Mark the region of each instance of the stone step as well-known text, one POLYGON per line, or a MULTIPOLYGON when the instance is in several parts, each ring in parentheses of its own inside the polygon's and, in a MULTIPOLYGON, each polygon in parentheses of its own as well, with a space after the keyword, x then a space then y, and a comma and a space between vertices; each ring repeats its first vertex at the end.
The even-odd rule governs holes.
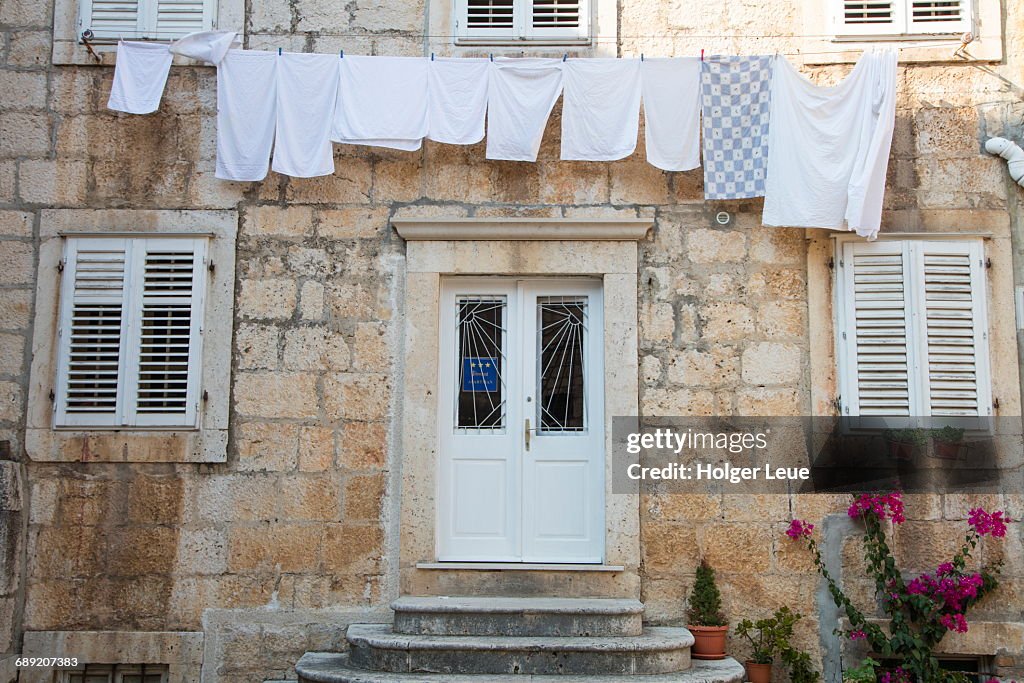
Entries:
POLYGON ((430 597, 404 596, 390 604, 394 612, 394 632, 404 634, 437 635, 523 636, 639 636, 642 629, 643 604, 639 600, 594 598, 430 597))
POLYGON ((694 661, 692 667, 684 671, 664 674, 647 675, 642 677, 623 675, 485 675, 429 673, 400 673, 367 671, 352 666, 345 654, 309 652, 305 654, 295 667, 300 683, 643 683, 739 683, 744 680, 744 667, 732 658, 715 661, 694 661))
POLYGON ((586 637, 506 636, 451 636, 400 634, 394 632, 390 624, 352 624, 346 634, 350 645, 350 660, 353 666, 367 670, 411 673, 418 672, 449 674, 527 674, 548 675, 657 674, 681 671, 690 667, 690 647, 695 639, 686 628, 645 628, 639 636, 586 637))

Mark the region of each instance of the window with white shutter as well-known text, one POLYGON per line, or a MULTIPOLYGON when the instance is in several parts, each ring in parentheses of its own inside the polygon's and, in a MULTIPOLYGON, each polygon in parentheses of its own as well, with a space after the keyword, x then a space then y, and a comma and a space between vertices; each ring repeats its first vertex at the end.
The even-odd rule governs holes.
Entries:
POLYGON ((589 37, 590 18, 588 0, 456 0, 456 22, 457 36, 462 40, 499 43, 533 41, 548 43, 567 43, 586 42, 589 37))
POLYGON ((851 416, 978 417, 991 415, 991 394, 987 340, 983 249, 980 241, 938 240, 910 240, 866 242, 847 241, 839 242, 836 292, 842 414, 851 416))
POLYGON ((67 240, 61 296, 55 417, 57 427, 196 427, 200 390, 201 324, 205 300, 206 240, 189 238, 71 238, 67 240))
POLYGON ((888 38, 894 37, 961 34, 972 30, 972 11, 971 0, 832 0, 834 7, 834 34, 841 37, 856 37, 860 36, 888 38))
POLYGON ((79 36, 86 30, 92 30, 93 40, 106 41, 122 39, 129 40, 149 39, 154 40, 173 40, 193 32, 214 29, 216 3, 212 0, 79 0, 79 36))

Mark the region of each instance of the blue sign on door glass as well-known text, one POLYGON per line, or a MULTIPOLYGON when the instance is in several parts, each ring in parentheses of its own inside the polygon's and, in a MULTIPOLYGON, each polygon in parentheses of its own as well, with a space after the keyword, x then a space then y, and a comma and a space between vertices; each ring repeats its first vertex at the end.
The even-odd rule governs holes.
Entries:
POLYGON ((471 392, 494 392, 498 390, 498 378, 497 359, 491 358, 465 357, 463 361, 462 376, 462 391, 471 392))

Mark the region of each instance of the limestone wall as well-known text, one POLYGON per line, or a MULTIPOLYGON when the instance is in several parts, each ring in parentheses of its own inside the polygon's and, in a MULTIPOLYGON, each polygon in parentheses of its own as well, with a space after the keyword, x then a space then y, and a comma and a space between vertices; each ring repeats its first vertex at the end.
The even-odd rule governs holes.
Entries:
MULTIPOLYGON (((608 164, 559 161, 559 115, 556 107, 537 164, 486 161, 482 144, 463 148, 428 143, 416 154, 335 146, 336 174, 305 181, 272 175, 263 183, 237 184, 214 179, 215 72, 208 67, 174 67, 159 114, 123 117, 105 109, 113 69, 51 63, 52 4, 30 0, 0 0, 0 439, 24 468, 27 535, 8 524, 17 556, 6 567, 26 566, 24 585, 0 600, 0 654, 18 652, 20 631, 205 631, 203 680, 239 683, 284 676, 304 649, 340 647, 346 622, 384 619, 397 589, 397 495, 404 247, 387 220, 410 205, 424 215, 577 215, 597 207, 655 214, 655 230, 640 246, 639 313, 641 409, 647 416, 720 413, 793 415, 828 409, 835 376, 815 360, 814 332, 830 341, 827 253, 801 230, 760 228, 760 202, 709 204, 702 201, 702 172, 664 173, 645 163, 642 143, 631 159, 608 164), (240 212, 231 396, 231 426, 226 464, 28 463, 23 447, 33 312, 50 304, 34 301, 36 279, 58 276, 37 268, 40 212, 49 207, 86 208, 236 209, 240 212), (713 220, 723 208, 733 214, 728 226, 713 220)), ((899 108, 886 203, 888 224, 899 229, 992 233, 993 281, 1005 291, 1022 242, 1021 191, 1009 181, 1003 162, 983 154, 981 143, 988 136, 1024 137, 1024 5, 1007 1, 1003 11, 1005 59, 991 63, 901 65, 899 108)), ((642 500, 642 593, 652 621, 680 622, 697 560, 703 555, 717 568, 732 621, 788 604, 806 614, 800 640, 820 658, 833 626, 813 616, 826 606, 806 558, 782 534, 790 515, 825 521, 845 562, 847 584, 866 600, 844 516, 845 501, 810 497, 660 496, 642 500)), ((742 37, 803 27, 799 0, 702 5, 652 0, 618 1, 619 39, 598 45, 601 54, 696 54, 699 49, 797 51, 801 40, 742 37)), ((423 55, 424 3, 356 0, 342 8, 326 0, 255 1, 247 18, 248 47, 423 55)), ((970 500, 929 496, 914 501, 900 537, 900 556, 917 569, 930 569, 961 530, 970 500)), ((980 612, 986 621, 1020 623, 1024 602, 1024 547, 1019 532, 996 548, 986 542, 980 559, 1005 555, 1004 587, 980 612)), ((1021 414, 1016 341, 1007 290, 993 316, 1002 411, 1021 414)), ((1005 674, 1024 675, 1024 639, 996 660, 1005 674)), ((818 83, 836 82, 850 66, 815 64, 805 69, 818 83)), ((1024 518, 1024 501, 1019 498, 988 501, 1024 518)))

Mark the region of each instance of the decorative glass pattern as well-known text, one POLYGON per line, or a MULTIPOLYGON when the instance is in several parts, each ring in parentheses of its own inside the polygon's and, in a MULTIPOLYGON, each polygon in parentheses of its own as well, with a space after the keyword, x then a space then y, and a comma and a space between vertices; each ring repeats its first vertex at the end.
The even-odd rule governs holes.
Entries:
POLYGON ((503 374, 506 366, 505 349, 506 298, 502 296, 486 297, 465 296, 457 298, 458 361, 456 370, 458 374, 456 418, 456 427, 462 429, 502 429, 505 425, 506 388, 503 374))
POLYGON ((585 383, 584 353, 588 319, 587 296, 553 297, 538 297, 538 394, 539 431, 543 433, 580 432, 586 430, 585 383))

